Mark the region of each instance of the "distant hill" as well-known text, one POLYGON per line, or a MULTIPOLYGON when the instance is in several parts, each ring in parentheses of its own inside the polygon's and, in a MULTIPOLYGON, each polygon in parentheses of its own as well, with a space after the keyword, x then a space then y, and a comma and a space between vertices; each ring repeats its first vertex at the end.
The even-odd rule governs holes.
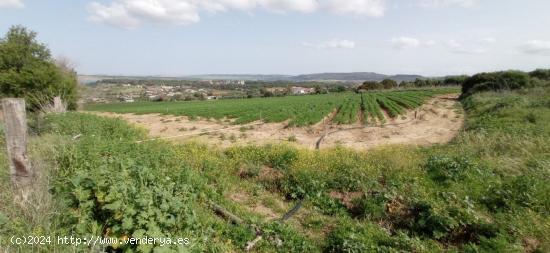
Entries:
POLYGON ((176 80, 236 80, 259 81, 286 81, 293 82, 316 81, 350 81, 354 82, 373 81, 380 81, 384 79, 392 79, 399 82, 402 81, 413 81, 417 78, 424 78, 423 76, 417 75, 406 75, 402 74, 394 75, 388 75, 371 72, 351 72, 349 73, 326 73, 306 74, 293 76, 291 75, 266 75, 244 74, 217 74, 193 75, 177 77, 155 76, 121 76, 99 75, 79 75, 79 79, 81 83, 90 83, 104 79, 136 79, 145 80, 149 79, 176 80))
POLYGON ((417 78, 422 78, 422 76, 416 75, 387 75, 371 72, 352 72, 348 73, 324 73, 306 74, 293 76, 289 75, 249 75, 227 74, 196 75, 183 77, 188 79, 209 80, 244 80, 267 81, 292 81, 296 82, 311 81, 380 81, 387 78, 397 81, 413 81, 417 78))
POLYGON ((266 75, 244 74, 208 74, 206 75, 196 75, 184 76, 183 78, 187 79, 208 80, 238 80, 259 81, 273 81, 284 80, 288 80, 293 77, 289 75, 266 75))
POLYGON ((387 78, 392 79, 396 81, 412 81, 418 78, 422 78, 422 76, 416 75, 387 75, 371 72, 353 72, 349 73, 326 73, 312 74, 300 75, 292 77, 291 80, 298 81, 380 81, 387 78))

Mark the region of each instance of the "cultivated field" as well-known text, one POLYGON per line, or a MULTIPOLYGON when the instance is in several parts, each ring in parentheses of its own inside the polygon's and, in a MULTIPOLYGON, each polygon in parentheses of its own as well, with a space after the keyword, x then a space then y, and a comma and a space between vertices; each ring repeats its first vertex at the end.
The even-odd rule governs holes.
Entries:
POLYGON ((332 112, 337 111, 333 121, 340 124, 348 124, 360 121, 366 123, 382 123, 386 121, 383 111, 387 112, 388 118, 394 118, 406 112, 407 109, 413 109, 421 105, 428 98, 439 94, 458 93, 457 88, 451 89, 432 89, 407 91, 369 92, 362 95, 351 93, 321 95, 244 99, 209 101, 183 102, 148 102, 104 104, 93 104, 86 106, 86 110, 107 112, 144 114, 151 113, 168 114, 178 116, 187 116, 191 119, 199 118, 208 119, 222 119, 238 124, 242 124, 260 120, 266 122, 279 122, 288 121, 288 126, 308 126, 320 122, 332 112))
POLYGON ((380 145, 397 144, 428 145, 438 143, 445 143, 451 140, 462 126, 463 118, 462 110, 456 100, 456 94, 440 95, 453 90, 425 90, 427 91, 377 92, 370 92, 362 94, 345 94, 289 97, 266 99, 215 101, 180 103, 153 103, 96 105, 90 108, 96 110, 105 110, 111 112, 95 112, 103 116, 118 117, 148 130, 152 139, 163 138, 179 141, 195 141, 225 147, 236 145, 261 144, 287 142, 308 148, 327 148, 337 146, 342 146, 358 149, 369 149, 380 145), (270 106, 261 107, 263 101, 267 102, 270 106))

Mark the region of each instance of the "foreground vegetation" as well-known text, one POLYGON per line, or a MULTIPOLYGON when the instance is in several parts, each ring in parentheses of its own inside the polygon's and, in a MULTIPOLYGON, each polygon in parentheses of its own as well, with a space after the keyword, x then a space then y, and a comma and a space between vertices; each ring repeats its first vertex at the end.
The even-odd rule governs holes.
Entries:
MULTIPOLYGON (((0 233, 4 235, 94 235, 120 238, 150 236, 190 237, 191 245, 161 247, 157 245, 128 246, 112 245, 106 249, 136 250, 143 252, 183 248, 198 252, 217 252, 240 251, 257 236, 246 224, 234 225, 216 215, 211 208, 211 202, 216 202, 263 231, 263 239, 253 249, 258 252, 386 252, 405 251, 428 252, 455 251, 478 252, 548 252, 550 248, 550 159, 550 89, 544 86, 513 91, 476 93, 462 101, 468 116, 465 128, 451 144, 425 148, 389 146, 363 153, 341 148, 319 151, 303 150, 281 145, 235 147, 223 150, 196 144, 176 145, 160 141, 136 144, 145 134, 122 121, 77 113, 48 116, 31 124, 37 135, 32 138, 32 157, 47 179, 40 196, 41 204, 23 208, 14 205, 8 189, 1 190, 0 233), (304 200, 304 207, 284 225, 253 207, 263 206, 280 217, 299 200, 304 200), (76 134, 83 134, 80 138, 72 140, 76 134)), ((3 151, 0 178, 4 188, 10 185, 3 151)), ((46 252, 60 249, 41 246, 33 248, 46 252)), ((71 250, 87 252, 90 247, 82 245, 71 250)), ((1 245, 8 245, 7 238, 2 237, 1 245)), ((30 246, 18 246, 26 251, 30 246)))
MULTIPOLYGON (((246 146, 223 149, 192 143, 178 145, 162 141, 136 143, 146 137, 144 132, 120 120, 78 113, 31 115, 30 157, 37 173, 36 188, 27 201, 14 201, 8 173, 4 135, 0 127, 0 250, 8 252, 182 252, 239 252, 260 233, 262 238, 252 250, 261 252, 550 252, 550 86, 550 70, 539 70, 529 73, 511 71, 480 74, 458 80, 463 84, 462 102, 467 114, 465 129, 449 144, 430 147, 386 146, 364 153, 341 148, 319 151, 304 150, 282 145, 246 146), (190 245, 127 244, 59 245, 54 236, 102 237, 123 239, 149 237, 189 237, 190 245), (11 244, 10 237, 52 236, 52 243, 41 245, 11 244), (216 214, 211 207, 219 205, 242 218, 243 222, 232 223, 216 214), (296 203, 304 203, 298 214, 285 222, 279 219, 296 203)), ((407 108, 415 108, 432 92, 370 92, 363 95, 344 94, 331 96, 292 97, 281 99, 217 101, 209 103, 154 103, 126 105, 102 105, 94 108, 123 112, 180 114, 194 117, 237 118, 237 122, 290 120, 295 125, 313 124, 338 107, 337 122, 353 123, 360 110, 369 122, 383 120, 382 108, 393 118, 407 108)), ((20 27, 14 27, 0 43, 0 91, 3 96, 24 96, 32 107, 37 107, 36 96, 47 90, 46 98, 61 94, 73 108, 76 100, 74 73, 54 65, 48 51, 34 40, 35 35, 20 27)))
POLYGON ((424 100, 434 95, 457 92, 457 88, 442 88, 438 89, 412 90, 380 92, 368 92, 364 94, 342 93, 323 95, 298 96, 267 98, 185 102, 149 102, 102 104, 91 104, 86 107, 87 110, 121 113, 156 113, 188 116, 193 119, 198 117, 219 119, 226 118, 236 119, 235 123, 247 123, 258 120, 262 120, 266 122, 280 122, 288 120, 291 126, 305 126, 314 124, 319 122, 333 111, 337 111, 334 121, 340 124, 348 124, 358 122, 360 113, 365 113, 365 119, 373 122, 385 120, 382 110, 387 110, 389 117, 395 117, 403 113, 408 109, 412 109, 422 104, 424 100))

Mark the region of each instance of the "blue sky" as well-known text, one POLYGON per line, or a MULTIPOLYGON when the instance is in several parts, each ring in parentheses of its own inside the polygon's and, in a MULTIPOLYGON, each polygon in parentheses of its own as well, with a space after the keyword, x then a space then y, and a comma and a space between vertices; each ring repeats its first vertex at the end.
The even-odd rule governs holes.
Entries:
POLYGON ((55 1, 36 0, 0 0, 0 33, 4 34, 13 24, 22 24, 37 32, 40 40, 50 47, 54 56, 69 58, 75 65, 78 72, 84 74, 165 75, 173 76, 215 73, 256 74, 294 74, 328 72, 370 71, 391 74, 404 73, 428 75, 471 74, 475 72, 510 69, 531 70, 537 68, 550 67, 550 1, 546 0, 278 0, 62 0, 55 1))

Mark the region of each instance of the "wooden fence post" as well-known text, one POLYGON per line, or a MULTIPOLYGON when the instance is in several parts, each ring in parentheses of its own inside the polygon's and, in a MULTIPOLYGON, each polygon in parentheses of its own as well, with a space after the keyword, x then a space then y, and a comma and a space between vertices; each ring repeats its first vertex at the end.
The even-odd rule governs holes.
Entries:
MULTIPOLYGON (((2 100, 2 107, 5 125, 5 132, 8 158, 9 162, 12 183, 16 190, 21 190, 25 191, 31 187, 34 174, 31 168, 30 162, 27 156, 27 129, 25 105, 24 99, 14 98, 6 98, 2 100)), ((23 195, 27 195, 24 192, 23 195)))
POLYGON ((60 96, 55 96, 53 100, 53 112, 58 113, 62 113, 66 112, 66 105, 62 100, 60 96))

